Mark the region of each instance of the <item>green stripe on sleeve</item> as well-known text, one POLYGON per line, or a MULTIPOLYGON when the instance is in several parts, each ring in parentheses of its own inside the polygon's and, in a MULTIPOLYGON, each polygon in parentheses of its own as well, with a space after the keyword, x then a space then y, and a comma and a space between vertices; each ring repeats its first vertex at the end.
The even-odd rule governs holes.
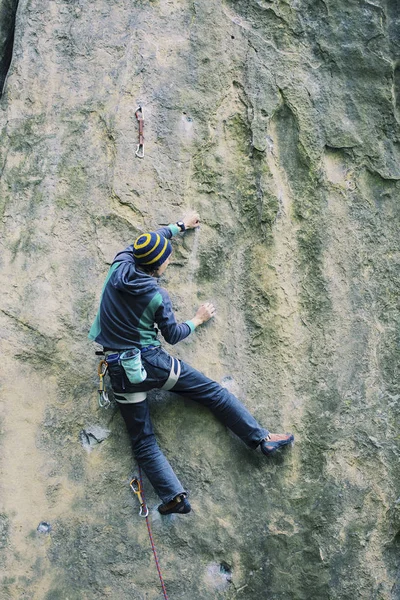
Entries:
POLYGON ((168 226, 170 229, 172 233, 172 235, 176 235, 181 232, 181 229, 175 224, 169 224, 168 226))
POLYGON ((192 320, 188 320, 184 322, 190 327, 191 333, 195 332, 196 327, 192 320))
POLYGON ((150 345, 160 345, 160 343, 157 339, 156 334, 154 327, 154 322, 155 314, 157 310, 162 303, 162 296, 160 292, 157 292, 153 297, 142 314, 142 316, 138 324, 138 328, 140 332, 140 344, 142 347, 150 345))

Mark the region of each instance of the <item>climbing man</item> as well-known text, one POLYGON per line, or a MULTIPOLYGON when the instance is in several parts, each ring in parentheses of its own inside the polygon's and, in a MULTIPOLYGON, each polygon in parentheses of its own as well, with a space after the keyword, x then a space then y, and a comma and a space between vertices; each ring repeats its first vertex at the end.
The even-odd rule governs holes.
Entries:
POLYGON ((193 212, 183 220, 157 230, 140 235, 132 245, 116 255, 105 281, 98 313, 89 333, 89 338, 103 346, 115 399, 127 426, 136 460, 144 471, 162 501, 158 509, 162 515, 174 513, 187 514, 191 509, 186 492, 157 444, 152 426, 146 393, 153 388, 170 390, 208 407, 219 420, 232 431, 249 447, 254 449, 259 446, 263 454, 269 456, 295 439, 292 434, 274 434, 263 428, 233 394, 186 363, 171 356, 161 348, 156 325, 168 344, 175 344, 189 336, 195 329, 215 316, 215 307, 210 302, 200 306, 193 318, 180 324, 176 322, 168 293, 158 285, 157 278, 163 274, 170 263, 172 248, 170 240, 174 235, 199 226, 199 215, 193 212))

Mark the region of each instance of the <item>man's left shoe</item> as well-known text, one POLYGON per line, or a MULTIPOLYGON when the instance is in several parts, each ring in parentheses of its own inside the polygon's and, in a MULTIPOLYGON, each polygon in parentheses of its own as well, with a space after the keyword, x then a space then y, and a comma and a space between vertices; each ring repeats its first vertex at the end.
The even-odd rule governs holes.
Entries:
POLYGON ((278 450, 284 446, 289 444, 294 441, 294 435, 289 433, 283 434, 276 434, 270 433, 265 439, 261 441, 260 446, 261 450, 264 455, 270 456, 274 454, 278 450))
POLYGON ((159 505, 157 510, 163 515, 167 515, 175 513, 180 514, 188 514, 191 510, 191 506, 187 498, 184 494, 180 494, 168 503, 159 505))

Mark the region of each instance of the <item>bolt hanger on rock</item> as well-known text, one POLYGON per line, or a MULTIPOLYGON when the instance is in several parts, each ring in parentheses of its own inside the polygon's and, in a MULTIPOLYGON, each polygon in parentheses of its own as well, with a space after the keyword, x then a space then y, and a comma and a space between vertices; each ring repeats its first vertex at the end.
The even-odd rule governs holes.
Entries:
POLYGON ((135 154, 139 158, 144 158, 144 137, 143 133, 144 129, 144 123, 143 108, 139 105, 135 111, 135 116, 139 124, 139 142, 135 154))

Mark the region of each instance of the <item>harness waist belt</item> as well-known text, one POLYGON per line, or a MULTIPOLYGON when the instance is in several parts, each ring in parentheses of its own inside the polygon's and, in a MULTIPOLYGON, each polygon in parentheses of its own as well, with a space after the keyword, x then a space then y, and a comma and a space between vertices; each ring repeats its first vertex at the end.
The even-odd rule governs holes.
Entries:
POLYGON ((117 349, 103 348, 103 351, 106 356, 116 353, 121 353, 128 350, 133 350, 131 349, 136 348, 142 352, 145 352, 152 349, 159 348, 160 348, 160 345, 151 345, 140 348, 141 347, 134 347, 122 349, 117 349))

